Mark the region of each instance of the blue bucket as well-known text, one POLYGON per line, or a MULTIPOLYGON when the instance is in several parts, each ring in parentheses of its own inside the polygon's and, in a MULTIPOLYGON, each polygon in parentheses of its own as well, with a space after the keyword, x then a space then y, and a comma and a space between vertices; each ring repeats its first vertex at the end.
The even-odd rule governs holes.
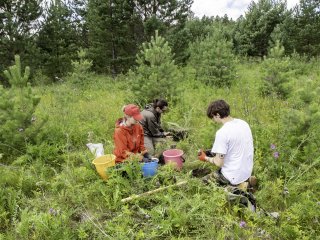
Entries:
POLYGON ((152 159, 152 161, 144 163, 142 166, 142 170, 144 178, 145 177, 150 177, 154 176, 157 172, 158 163, 158 159, 152 159))

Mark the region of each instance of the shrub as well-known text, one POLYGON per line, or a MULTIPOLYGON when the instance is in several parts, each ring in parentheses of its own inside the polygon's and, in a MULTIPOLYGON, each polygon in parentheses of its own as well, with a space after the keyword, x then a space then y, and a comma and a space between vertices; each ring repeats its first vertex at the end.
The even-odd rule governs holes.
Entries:
POLYGON ((56 144, 52 144, 40 143, 42 144, 32 145, 28 145, 26 150, 26 154, 22 156, 12 163, 16 164, 14 165, 19 165, 19 161, 25 164, 33 164, 36 162, 41 166, 47 165, 48 166, 53 167, 57 170, 60 169, 65 161, 65 149, 62 147, 56 144))
POLYGON ((318 86, 318 82, 311 79, 306 80, 308 81, 303 81, 298 89, 293 92, 288 100, 291 104, 292 108, 288 109, 284 116, 282 118, 282 124, 287 127, 285 129, 285 134, 288 144, 291 149, 298 149, 299 153, 297 157, 302 159, 306 161, 311 161, 318 156, 318 150, 320 147, 320 139, 319 141, 320 128, 319 124, 320 120, 320 115, 319 106, 320 102, 318 97, 320 93, 320 89, 318 86))

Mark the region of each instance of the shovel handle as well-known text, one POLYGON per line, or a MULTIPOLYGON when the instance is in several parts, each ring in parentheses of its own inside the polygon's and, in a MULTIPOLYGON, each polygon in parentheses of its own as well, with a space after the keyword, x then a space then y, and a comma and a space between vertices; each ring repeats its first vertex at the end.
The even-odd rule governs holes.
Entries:
POLYGON ((163 187, 157 189, 142 193, 138 195, 134 195, 130 197, 125 198, 120 201, 123 203, 125 203, 135 199, 141 198, 141 197, 150 195, 154 193, 156 193, 162 191, 171 187, 174 187, 184 185, 188 182, 186 181, 181 181, 183 182, 179 182, 175 184, 163 187))

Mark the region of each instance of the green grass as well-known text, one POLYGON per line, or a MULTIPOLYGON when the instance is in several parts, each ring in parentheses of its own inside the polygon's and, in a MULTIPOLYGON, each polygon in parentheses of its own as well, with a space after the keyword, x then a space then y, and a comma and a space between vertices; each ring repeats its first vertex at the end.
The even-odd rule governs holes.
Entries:
MULTIPOLYGON (((94 76, 89 82, 81 86, 67 83, 35 88, 36 92, 42 97, 36 112, 37 119, 48 117, 48 121, 37 137, 36 143, 27 145, 27 154, 11 160, 15 163, 9 167, 0 166, 0 183, 1 187, 0 202, 0 239, 316 239, 319 235, 320 207, 319 200, 319 158, 310 158, 303 160, 309 156, 302 149, 312 148, 310 135, 301 146, 291 146, 289 131, 291 126, 284 124, 287 111, 292 111, 295 101, 260 96, 259 91, 262 82, 261 65, 257 63, 244 63, 237 66, 238 79, 230 89, 220 89, 204 86, 193 79, 185 82, 177 103, 170 106, 170 111, 162 117, 164 122, 174 122, 190 130, 189 138, 178 143, 177 147, 184 150, 187 159, 182 172, 177 172, 167 167, 161 167, 155 178, 147 179, 141 177, 138 163, 134 162, 127 168, 132 170, 128 178, 123 178, 119 172, 113 171, 109 180, 104 183, 98 176, 91 163, 93 157, 85 145, 87 142, 104 143, 105 153, 111 153, 113 148, 112 136, 116 119, 122 116, 121 108, 124 104, 136 101, 123 79, 118 81, 102 76, 94 76), (204 185, 201 181, 190 176, 190 171, 194 168, 216 168, 197 160, 196 153, 199 148, 210 148, 216 131, 219 127, 205 117, 208 103, 221 97, 231 104, 231 116, 246 120, 251 125, 254 138, 255 152, 255 160, 254 173, 260 181, 260 187, 256 194, 259 211, 254 213, 229 205, 225 198, 225 192, 214 184, 204 185), (187 179, 188 184, 178 188, 170 188, 165 191, 124 204, 120 202, 122 198, 172 184, 187 179), (261 212, 261 209, 280 213, 280 219, 275 219, 261 212), (279 158, 275 159, 269 144, 275 144, 280 154, 279 158), (246 222, 245 227, 240 227, 241 220, 246 222)), ((295 76, 291 81, 298 82, 311 76, 319 84, 319 73, 313 70, 312 74, 307 73, 295 76)))

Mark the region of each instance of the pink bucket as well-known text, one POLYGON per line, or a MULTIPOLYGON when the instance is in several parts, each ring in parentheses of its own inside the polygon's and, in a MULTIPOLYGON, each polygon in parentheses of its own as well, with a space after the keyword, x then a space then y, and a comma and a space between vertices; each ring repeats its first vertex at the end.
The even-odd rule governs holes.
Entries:
POLYGON ((164 159, 166 164, 174 164, 176 169, 179 170, 181 170, 183 165, 184 160, 182 156, 185 153, 182 150, 178 149, 170 149, 163 152, 164 159))

